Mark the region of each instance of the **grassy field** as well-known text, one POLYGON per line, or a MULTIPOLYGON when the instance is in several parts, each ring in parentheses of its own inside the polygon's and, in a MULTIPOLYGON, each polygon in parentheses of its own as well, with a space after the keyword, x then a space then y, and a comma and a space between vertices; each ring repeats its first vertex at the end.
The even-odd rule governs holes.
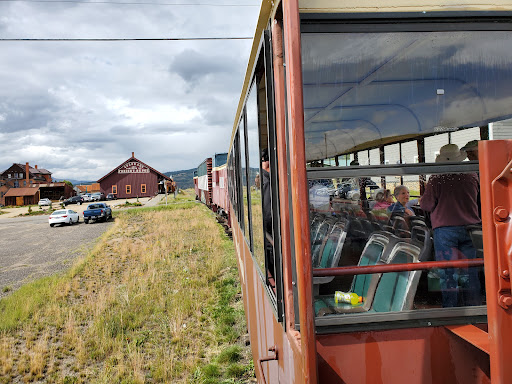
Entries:
POLYGON ((33 382, 57 383, 249 383, 254 379, 254 366, 245 342, 246 329, 233 244, 206 206, 191 201, 190 193, 169 199, 169 205, 151 209, 138 208, 119 213, 112 228, 100 238, 92 251, 65 274, 42 279, 27 285, 0 301, 0 383, 33 382))

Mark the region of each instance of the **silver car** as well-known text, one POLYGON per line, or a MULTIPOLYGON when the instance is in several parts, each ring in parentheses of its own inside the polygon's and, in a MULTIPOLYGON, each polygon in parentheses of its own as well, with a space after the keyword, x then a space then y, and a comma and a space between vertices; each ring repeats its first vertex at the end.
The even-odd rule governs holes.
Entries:
POLYGON ((42 198, 44 199, 40 199, 38 203, 39 206, 51 206, 52 204, 51 200, 47 198, 42 198))

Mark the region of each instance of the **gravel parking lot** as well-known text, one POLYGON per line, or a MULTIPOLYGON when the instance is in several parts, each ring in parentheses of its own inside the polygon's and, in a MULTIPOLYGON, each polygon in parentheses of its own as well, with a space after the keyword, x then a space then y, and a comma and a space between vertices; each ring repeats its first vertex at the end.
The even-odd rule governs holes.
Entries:
MULTIPOLYGON (((85 203, 81 205, 73 204, 66 207, 80 213, 80 223, 69 226, 58 225, 53 228, 49 226, 48 215, 18 217, 27 212, 28 207, 12 208, 3 208, 4 214, 0 215, 0 298, 8 295, 22 285, 38 278, 51 275, 69 268, 77 257, 84 253, 94 245, 96 239, 102 234, 113 224, 113 220, 106 222, 93 222, 89 224, 84 224, 82 212, 90 203, 85 203)), ((147 207, 156 206, 165 196, 159 195, 152 198, 126 199, 106 202, 112 207, 114 212, 118 210, 118 205, 128 201, 132 203, 139 202, 147 207)), ((53 202, 53 210, 60 208, 59 203, 53 202)))
MULTIPOLYGON (((113 224, 113 220, 106 222, 95 222, 85 225, 81 216, 80 223, 69 226, 58 225, 52 228, 48 225, 48 215, 39 216, 6 218, 0 219, 0 298, 9 294, 23 284, 38 278, 51 275, 55 273, 69 268, 77 257, 92 246, 97 238, 113 224)), ((75 209, 71 205, 69 209, 75 209)))

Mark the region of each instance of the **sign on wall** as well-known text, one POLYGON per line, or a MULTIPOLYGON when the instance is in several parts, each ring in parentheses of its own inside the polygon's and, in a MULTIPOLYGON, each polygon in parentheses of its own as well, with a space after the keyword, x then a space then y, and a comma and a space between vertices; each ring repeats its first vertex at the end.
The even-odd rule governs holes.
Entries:
POLYGON ((118 169, 118 173, 122 174, 131 173, 150 173, 150 169, 142 164, 138 162, 128 162, 122 166, 118 169))

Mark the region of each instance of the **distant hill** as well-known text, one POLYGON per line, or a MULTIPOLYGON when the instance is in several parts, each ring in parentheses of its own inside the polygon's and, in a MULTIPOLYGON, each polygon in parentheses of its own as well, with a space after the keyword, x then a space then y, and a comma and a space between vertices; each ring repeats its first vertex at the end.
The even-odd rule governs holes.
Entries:
POLYGON ((94 183, 96 183, 96 181, 86 181, 82 180, 66 179, 54 179, 55 182, 61 182, 64 180, 70 181, 74 186, 77 185, 90 185, 94 183))
MULTIPOLYGON (((193 168, 193 169, 177 171, 173 172, 163 172, 167 176, 171 176, 177 184, 180 189, 194 188, 193 175, 197 168, 193 168)), ((259 173, 259 169, 255 168, 250 168, 250 176, 251 180, 254 180, 255 176, 259 173)), ((245 183, 245 176, 244 181, 245 183)))
POLYGON ((195 188, 194 187, 193 177, 194 171, 198 169, 196 168, 192 168, 194 169, 176 171, 172 172, 165 172, 163 173, 167 176, 171 176, 173 179, 177 184, 178 188, 183 189, 195 188))

